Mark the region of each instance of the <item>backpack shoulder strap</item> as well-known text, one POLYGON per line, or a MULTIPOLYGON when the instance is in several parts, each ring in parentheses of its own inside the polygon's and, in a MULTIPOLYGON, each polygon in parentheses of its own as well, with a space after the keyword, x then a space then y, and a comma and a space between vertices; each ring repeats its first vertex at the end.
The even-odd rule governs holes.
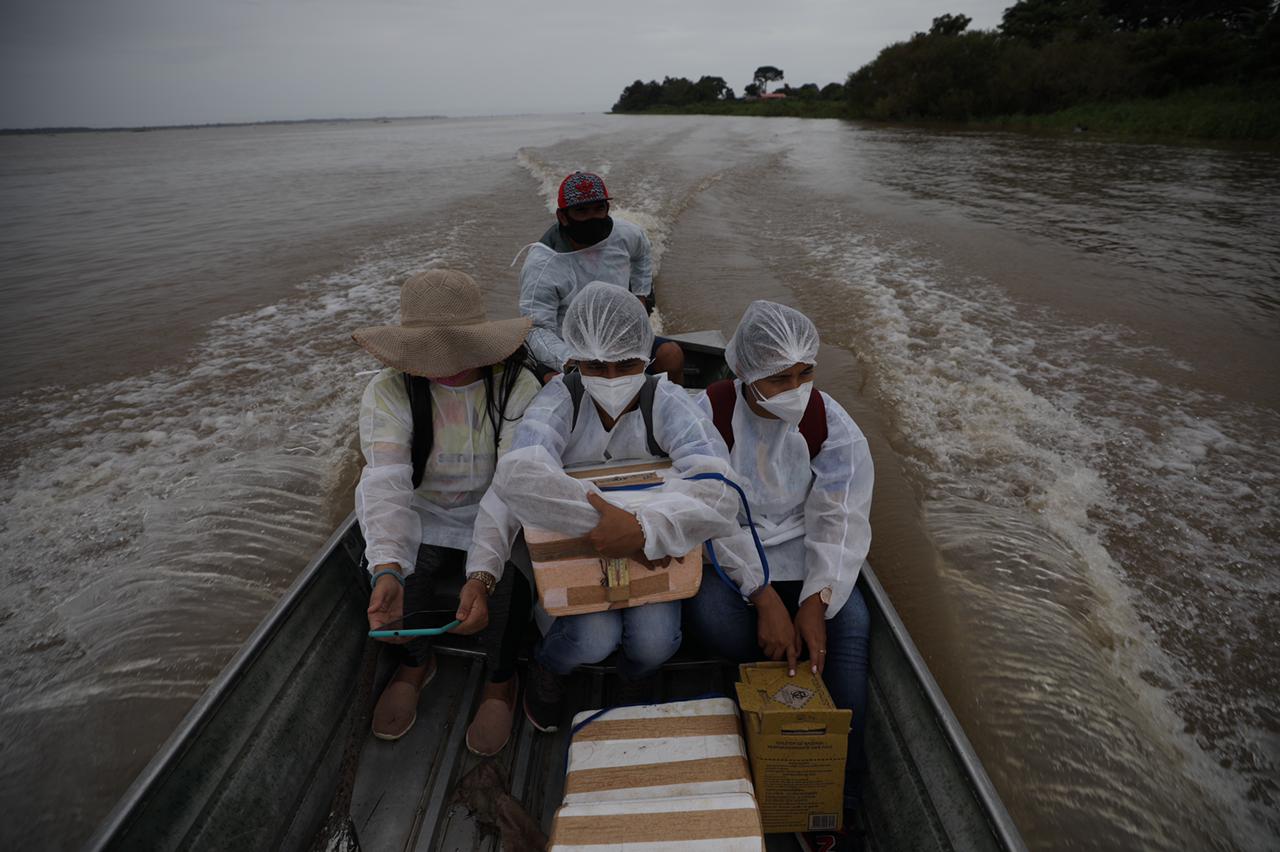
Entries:
POLYGON ((730 450, 734 447, 734 437, 732 429, 732 419, 737 397, 736 388, 732 379, 726 379, 715 382, 708 386, 706 392, 712 408, 713 422, 730 450))
POLYGON ((574 371, 562 373, 562 381, 570 394, 573 408, 572 412, 571 429, 575 428, 585 390, 580 373, 574 371))
POLYGON ((425 472, 425 466, 434 440, 430 387, 429 380, 403 373, 403 382, 409 401, 413 427, 411 445, 412 483, 415 489, 421 485, 425 472))
MULTIPOLYGON (((653 409, 658 377, 648 375, 639 395, 639 406, 645 426, 648 451, 654 456, 666 456, 667 454, 657 441, 653 430, 653 409)), ((575 371, 563 374, 562 379, 570 394, 573 405, 571 429, 575 429, 585 391, 581 374, 575 371)))
POLYGON ((664 457, 668 455, 664 449, 660 446, 655 437, 653 425, 653 409, 657 386, 659 382, 659 377, 652 375, 648 375, 639 395, 639 406, 643 419, 646 432, 647 447, 651 455, 664 457))
POLYGON ((819 453, 828 435, 828 428, 826 415, 825 402, 818 388, 813 388, 808 405, 798 426, 799 431, 808 444, 809 454, 811 460, 819 453))

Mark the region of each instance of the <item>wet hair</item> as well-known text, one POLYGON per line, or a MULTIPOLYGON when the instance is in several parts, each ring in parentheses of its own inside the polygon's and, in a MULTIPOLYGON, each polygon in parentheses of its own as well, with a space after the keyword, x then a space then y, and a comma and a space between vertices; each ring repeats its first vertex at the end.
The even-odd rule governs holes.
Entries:
MULTIPOLYGON (((506 409, 521 371, 526 370, 536 377, 534 362, 524 344, 498 365, 480 367, 485 388, 486 413, 492 427, 495 453, 500 442, 502 425, 518 418, 507 416, 506 409)), ((420 486, 424 477, 426 464, 434 440, 431 403, 430 380, 424 377, 414 376, 404 373, 404 381, 412 412, 413 436, 411 445, 412 483, 415 489, 420 486)))

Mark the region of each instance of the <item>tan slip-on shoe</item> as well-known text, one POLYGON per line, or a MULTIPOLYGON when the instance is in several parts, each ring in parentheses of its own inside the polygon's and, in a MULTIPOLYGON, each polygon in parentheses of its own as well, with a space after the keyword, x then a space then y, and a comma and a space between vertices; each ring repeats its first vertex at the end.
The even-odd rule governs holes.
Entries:
POLYGON ((437 671, 436 659, 434 653, 428 661, 420 683, 409 667, 401 665, 379 698, 374 710, 371 726, 373 735, 380 740, 395 741, 404 736, 412 727, 416 720, 420 692, 431 682, 437 671))
POLYGON ((518 676, 514 675, 510 680, 500 683, 487 683, 483 690, 481 700, 474 717, 466 732, 465 742, 468 750, 477 755, 487 757, 493 756, 502 751, 510 740, 518 691, 518 676))

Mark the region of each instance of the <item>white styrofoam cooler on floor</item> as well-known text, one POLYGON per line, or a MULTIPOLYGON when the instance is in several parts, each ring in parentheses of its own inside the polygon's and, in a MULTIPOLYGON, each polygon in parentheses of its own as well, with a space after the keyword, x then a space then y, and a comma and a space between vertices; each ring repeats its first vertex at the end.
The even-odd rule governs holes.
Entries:
POLYGON ((758 809, 752 795, 741 793, 700 797, 664 798, 567 804, 557 811, 548 852, 658 852, 662 850, 684 850, 688 852, 762 852, 764 843, 758 809))
POLYGON ((575 715, 565 788, 565 803, 645 798, 664 798, 722 793, 754 793, 736 703, 726 698, 712 698, 611 709, 579 728, 596 711, 589 711, 575 715))
POLYGON ((729 698, 709 698, 579 713, 575 718, 567 764, 564 805, 556 813, 550 848, 562 852, 572 850, 648 852, 659 850, 749 850, 757 852, 765 846, 736 704, 729 698))

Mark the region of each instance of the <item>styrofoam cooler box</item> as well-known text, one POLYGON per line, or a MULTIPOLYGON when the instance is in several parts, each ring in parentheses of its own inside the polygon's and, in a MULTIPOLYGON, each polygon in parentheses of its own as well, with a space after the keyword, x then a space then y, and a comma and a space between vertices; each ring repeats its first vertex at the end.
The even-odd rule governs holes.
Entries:
MULTIPOLYGON (((698 591, 702 576, 702 546, 660 568, 651 568, 634 559, 601 557, 585 536, 575 537, 527 526, 524 532, 532 564, 539 601, 548 614, 555 616, 573 615, 692 597, 698 591)), ((670 460, 650 460, 640 463, 612 464, 566 469, 568 475, 593 482, 602 489, 606 500, 625 509, 633 509, 656 496, 658 492, 649 490, 608 490, 660 484, 671 471, 670 460)))
POLYGON ((733 793, 754 794, 746 751, 735 701, 721 697, 610 709, 588 722, 597 710, 576 714, 568 759, 564 803, 650 798, 668 798, 733 793))
POLYGON ((761 852, 765 847, 759 814, 754 798, 747 793, 577 803, 563 805, 556 814, 548 849, 560 852, 657 852, 661 850, 681 850, 685 852, 761 852))

